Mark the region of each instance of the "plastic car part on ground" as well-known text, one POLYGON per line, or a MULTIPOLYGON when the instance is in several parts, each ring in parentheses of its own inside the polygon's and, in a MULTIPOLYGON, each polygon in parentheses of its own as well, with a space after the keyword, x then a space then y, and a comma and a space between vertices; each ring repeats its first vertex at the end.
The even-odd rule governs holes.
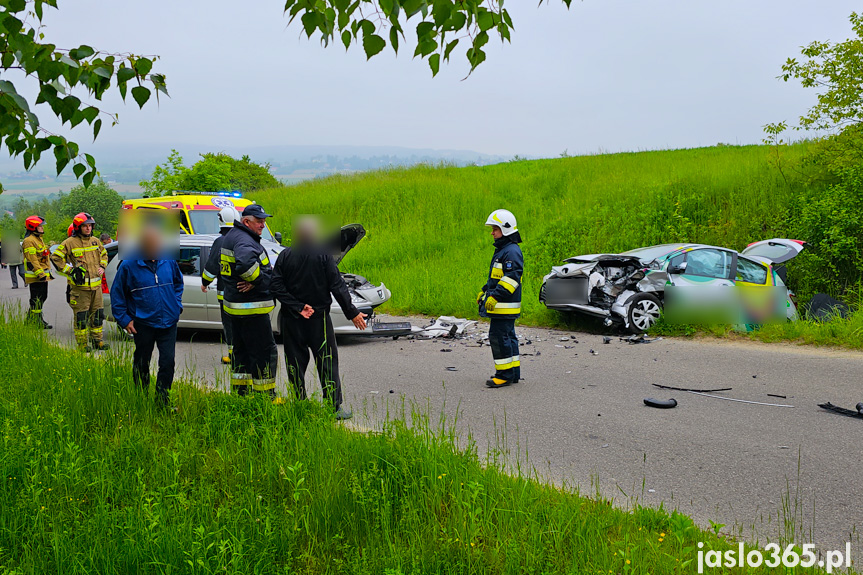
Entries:
POLYGON ((806 309, 806 314, 808 318, 818 321, 828 321, 836 317, 843 318, 847 318, 851 310, 847 305, 823 293, 819 293, 812 297, 806 309))
POLYGON ((643 400, 645 405, 656 408, 661 409, 668 409, 673 408, 677 406, 677 401, 673 398, 666 400, 662 400, 651 398, 646 398, 643 400))
POLYGON ((818 406, 828 411, 841 415, 854 418, 863 419, 863 402, 857 404, 856 411, 840 407, 828 402, 818 405, 818 406))
POLYGON ((712 393, 732 390, 732 388, 699 389, 691 388, 682 388, 657 384, 651 384, 660 389, 670 390, 691 392, 708 393, 712 393))
POLYGON ((413 325, 412 331, 413 335, 428 338, 436 338, 440 337, 449 338, 455 338, 463 336, 467 329, 478 323, 474 320, 470 320, 448 316, 440 316, 429 325, 421 328, 413 325))

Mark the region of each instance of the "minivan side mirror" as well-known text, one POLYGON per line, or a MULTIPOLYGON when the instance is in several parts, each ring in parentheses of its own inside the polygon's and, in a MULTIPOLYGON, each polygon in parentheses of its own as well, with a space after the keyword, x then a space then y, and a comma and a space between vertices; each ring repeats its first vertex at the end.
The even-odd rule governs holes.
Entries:
POLYGON ((282 239, 283 237, 281 232, 276 232, 274 235, 276 242, 280 244, 281 246, 282 242, 282 239))
POLYGON ((673 274, 677 275, 685 273, 687 265, 685 261, 679 264, 670 266, 667 270, 667 274, 673 274))

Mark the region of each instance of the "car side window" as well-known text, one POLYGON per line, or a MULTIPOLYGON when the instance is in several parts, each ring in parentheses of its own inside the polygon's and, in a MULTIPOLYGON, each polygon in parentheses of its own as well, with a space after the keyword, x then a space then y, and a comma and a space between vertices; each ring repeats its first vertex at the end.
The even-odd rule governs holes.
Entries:
POLYGON ((178 260, 179 267, 182 274, 188 276, 201 276, 201 247, 184 247, 180 249, 178 260))
POLYGON ((766 285, 768 274, 768 269, 761 264, 738 256, 736 276, 736 281, 760 285, 766 285))
POLYGON ((687 266, 685 272, 686 275, 720 279, 729 279, 731 270, 731 253, 721 250, 711 249, 697 249, 686 253, 686 258, 687 266))

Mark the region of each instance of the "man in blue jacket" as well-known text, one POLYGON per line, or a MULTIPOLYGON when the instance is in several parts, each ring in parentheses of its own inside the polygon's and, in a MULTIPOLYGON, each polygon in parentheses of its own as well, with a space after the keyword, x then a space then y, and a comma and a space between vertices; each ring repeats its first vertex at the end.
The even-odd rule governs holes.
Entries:
POLYGON ((144 229, 140 243, 140 259, 126 259, 120 263, 111 288, 111 304, 113 316, 117 322, 126 332, 134 337, 133 376, 135 383, 147 391, 150 380, 150 363, 154 347, 158 347, 159 355, 156 383, 156 399, 162 407, 167 407, 169 394, 174 377, 177 324, 182 310, 183 278, 176 260, 159 258, 165 255, 160 248, 160 241, 157 229, 144 229))

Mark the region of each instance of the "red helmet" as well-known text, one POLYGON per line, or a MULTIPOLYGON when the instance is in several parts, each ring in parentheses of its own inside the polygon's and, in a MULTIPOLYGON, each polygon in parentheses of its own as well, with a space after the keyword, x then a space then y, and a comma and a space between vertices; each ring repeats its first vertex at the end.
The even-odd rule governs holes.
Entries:
POLYGON ((74 231, 74 227, 73 224, 70 224, 67 230, 67 236, 70 237, 72 236, 74 231))
POLYGON ((26 218, 25 222, 25 226, 26 230, 32 232, 36 232, 38 227, 44 224, 45 220, 41 217, 37 215, 33 215, 26 218))
POLYGON ((91 224, 95 224, 95 221, 90 214, 85 212, 81 212, 74 216, 72 221, 72 225, 74 233, 79 233, 81 225, 91 224))

